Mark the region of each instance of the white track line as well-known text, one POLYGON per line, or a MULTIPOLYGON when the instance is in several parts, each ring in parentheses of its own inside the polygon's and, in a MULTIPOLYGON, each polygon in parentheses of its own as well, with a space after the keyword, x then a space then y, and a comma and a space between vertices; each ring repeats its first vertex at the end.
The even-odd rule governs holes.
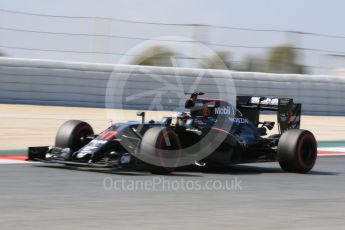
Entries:
POLYGON ((20 160, 16 160, 4 159, 0 159, 0 164, 26 164, 33 163, 35 162, 31 162, 20 160))

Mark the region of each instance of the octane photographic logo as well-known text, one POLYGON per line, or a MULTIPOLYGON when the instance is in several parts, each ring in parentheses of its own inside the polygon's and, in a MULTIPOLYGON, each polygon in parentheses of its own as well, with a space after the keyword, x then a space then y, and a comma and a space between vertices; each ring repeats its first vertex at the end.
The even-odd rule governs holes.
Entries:
MULTIPOLYGON (((208 125, 207 132, 203 132, 202 138, 195 143, 190 135, 181 136, 177 135, 179 138, 191 143, 183 146, 173 133, 175 128, 163 129, 160 139, 149 143, 151 151, 141 151, 146 143, 141 138, 123 137, 118 137, 127 151, 148 164, 158 166, 163 166, 167 168, 174 168, 193 164, 203 159, 216 150, 225 139, 233 123, 230 118, 235 116, 236 110, 231 106, 236 106, 236 91, 232 77, 222 59, 213 50, 201 43, 187 38, 175 37, 159 37, 141 43, 128 51, 114 67, 108 82, 106 92, 106 103, 107 119, 122 122, 128 120, 128 110, 134 110, 133 115, 138 111, 158 111, 166 116, 180 112, 190 112, 185 107, 185 103, 189 96, 184 93, 204 92, 206 98, 220 98, 227 102, 217 100, 217 111, 218 115, 217 119, 213 119, 210 126, 207 120, 198 120, 199 125, 208 125), (149 66, 127 65, 166 56, 168 50, 171 68, 149 66), (217 63, 218 70, 208 70, 209 63, 213 64, 217 63), (192 67, 194 68, 185 68, 185 66, 192 67)), ((146 120, 152 120, 147 115, 146 120)))

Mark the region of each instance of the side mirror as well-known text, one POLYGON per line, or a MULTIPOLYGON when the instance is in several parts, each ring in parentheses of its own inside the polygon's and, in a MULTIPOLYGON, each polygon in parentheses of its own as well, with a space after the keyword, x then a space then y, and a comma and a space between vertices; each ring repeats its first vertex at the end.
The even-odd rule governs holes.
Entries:
POLYGON ((162 121, 161 122, 166 126, 170 126, 172 122, 172 117, 163 117, 162 121))
POLYGON ((142 118, 142 123, 146 122, 145 121, 145 112, 141 111, 142 112, 137 112, 137 116, 143 117, 142 118))

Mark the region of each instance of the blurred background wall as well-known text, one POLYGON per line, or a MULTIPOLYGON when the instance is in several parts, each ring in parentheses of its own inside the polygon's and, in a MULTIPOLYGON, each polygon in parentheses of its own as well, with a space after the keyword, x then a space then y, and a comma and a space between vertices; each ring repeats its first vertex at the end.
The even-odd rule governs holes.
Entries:
POLYGON ((345 78, 335 76, 309 75, 275 74, 261 73, 239 72, 224 70, 209 70, 171 67, 171 68, 140 66, 101 64, 67 62, 40 60, 0 58, 0 103, 11 103, 74 106, 145 110, 184 110, 185 92, 197 90, 205 92, 207 97, 220 97, 233 102, 236 95, 249 95, 273 97, 290 97, 303 104, 303 114, 340 115, 345 115, 345 78))
MULTIPOLYGON (((345 1, 335 0, 331 4, 321 0, 305 1, 292 0, 288 2, 268 0, 257 2, 249 1, 221 0, 200 2, 196 0, 185 1, 121 0, 76 0, 72 1, 32 0, 25 1, 14 0, 0 2, 0 56, 5 57, 0 60, 0 102, 5 103, 47 104, 58 105, 105 107, 108 79, 113 75, 121 82, 123 75, 133 70, 137 71, 126 84, 122 84, 113 90, 125 92, 125 96, 136 94, 136 100, 124 101, 122 95, 115 104, 136 109, 147 109, 155 98, 151 90, 160 89, 156 81, 163 80, 173 85, 177 80, 189 89, 192 85, 191 77, 197 78, 203 69, 217 69, 225 71, 214 72, 207 70, 207 74, 218 77, 231 75, 237 95, 247 95, 292 97, 297 101, 303 103, 303 112, 311 114, 344 115, 344 102, 345 35, 343 31, 345 22, 342 18, 342 10, 345 6, 345 1), (167 70, 134 66, 119 67, 115 64, 169 67, 174 68, 167 70), (194 68, 187 70, 177 70, 184 67, 194 68), (137 95, 141 90, 149 93, 137 95)), ((185 91, 177 87, 178 91, 162 96, 162 110, 169 110, 181 104, 177 101, 185 91)), ((201 89, 210 95, 217 91, 213 83, 209 82, 201 89)))

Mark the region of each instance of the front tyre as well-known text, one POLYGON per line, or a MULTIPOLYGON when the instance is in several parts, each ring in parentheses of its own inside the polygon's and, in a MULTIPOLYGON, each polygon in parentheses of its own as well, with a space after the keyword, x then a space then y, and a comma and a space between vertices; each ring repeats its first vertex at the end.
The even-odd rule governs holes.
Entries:
POLYGON ((315 138, 313 134, 306 130, 295 129, 291 129, 284 132, 279 140, 278 147, 278 157, 279 163, 281 167, 284 171, 298 173, 306 173, 310 171, 314 166, 316 162, 317 156, 317 143, 315 138))
POLYGON ((181 143, 177 134, 171 129, 164 127, 155 127, 148 130, 144 135, 141 142, 140 147, 140 153, 143 158, 141 159, 145 161, 144 165, 146 169, 153 174, 168 174, 175 170, 178 165, 181 155, 181 143))
POLYGON ((62 124, 59 129, 56 135, 55 144, 55 146, 62 148, 69 148, 71 152, 72 153, 80 149, 83 145, 82 137, 83 138, 94 134, 94 132, 92 128, 88 123, 78 120, 69 120, 62 124))

